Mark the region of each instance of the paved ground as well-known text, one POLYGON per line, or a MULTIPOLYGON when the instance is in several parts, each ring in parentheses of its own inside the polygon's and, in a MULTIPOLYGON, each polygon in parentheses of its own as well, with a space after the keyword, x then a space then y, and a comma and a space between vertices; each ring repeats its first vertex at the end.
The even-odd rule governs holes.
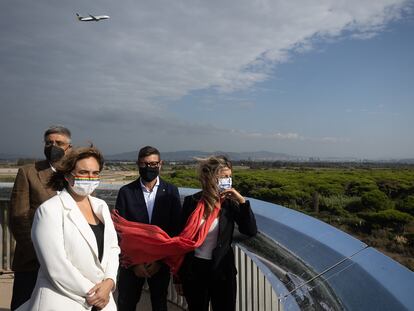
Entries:
POLYGON ((13 280, 11 276, 4 275, 0 275, 0 311, 10 310, 9 309, 10 304, 13 280))
MULTIPOLYGON (((12 276, 8 275, 0 275, 0 311, 8 311, 9 309, 11 297, 12 290, 13 280, 12 276)), ((144 292, 141 300, 137 307, 137 310, 142 311, 150 311, 151 309, 149 294, 146 292, 144 292)), ((171 311, 175 311, 182 310, 173 305, 169 304, 168 309, 171 311)))

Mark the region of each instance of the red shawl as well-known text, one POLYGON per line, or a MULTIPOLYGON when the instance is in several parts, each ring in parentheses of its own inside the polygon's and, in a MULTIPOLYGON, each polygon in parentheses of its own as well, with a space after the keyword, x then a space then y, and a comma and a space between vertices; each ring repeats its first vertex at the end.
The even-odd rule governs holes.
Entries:
POLYGON ((112 217, 115 228, 120 236, 121 260, 122 265, 127 266, 153 262, 153 261, 162 260, 170 267, 173 274, 176 275, 183 261, 185 254, 199 247, 203 243, 213 221, 218 215, 220 208, 219 201, 216 205, 213 211, 202 226, 199 226, 204 214, 205 205, 204 200, 200 200, 195 209, 188 219, 185 227, 179 236, 174 237, 170 237, 167 233, 157 226, 129 221, 120 216, 116 210, 112 213, 112 217))

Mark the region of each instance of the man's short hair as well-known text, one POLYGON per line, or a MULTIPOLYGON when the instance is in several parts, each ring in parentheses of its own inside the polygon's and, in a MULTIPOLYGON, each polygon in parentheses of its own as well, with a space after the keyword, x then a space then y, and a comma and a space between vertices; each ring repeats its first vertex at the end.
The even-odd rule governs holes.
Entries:
POLYGON ((138 156, 138 160, 146 157, 152 155, 159 155, 157 156, 161 159, 160 153, 155 147, 149 146, 145 146, 139 150, 138 156))
POLYGON ((49 136, 51 134, 60 134, 65 136, 69 138, 69 142, 71 139, 71 134, 70 130, 65 127, 61 125, 52 125, 45 131, 44 136, 44 141, 46 141, 47 136, 49 136))

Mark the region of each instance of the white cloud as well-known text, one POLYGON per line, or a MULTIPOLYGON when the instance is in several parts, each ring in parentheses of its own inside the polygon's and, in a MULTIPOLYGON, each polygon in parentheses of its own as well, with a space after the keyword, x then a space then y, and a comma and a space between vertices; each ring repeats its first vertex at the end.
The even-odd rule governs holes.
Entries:
MULTIPOLYGON (((157 116, 166 113, 165 105, 196 90, 215 89, 220 92, 248 89, 267 79, 277 64, 288 61, 291 53, 307 53, 315 42, 347 35, 363 39, 370 38, 392 21, 399 18, 410 1, 400 0, 256 0, 169 1, 165 0, 112 2, 108 0, 86 2, 79 0, 61 3, 40 0, 33 3, 17 0, 0 2, 0 10, 8 13, 0 19, 0 69, 3 73, 0 77, 0 101, 10 113, 1 117, 0 122, 6 124, 16 122, 10 118, 12 110, 29 111, 36 109, 41 122, 49 124, 59 111, 76 111, 77 121, 90 124, 104 120, 108 128, 123 127, 130 140, 147 135, 138 129, 140 124, 157 124, 186 137, 190 141, 209 131, 211 145, 216 133, 214 124, 208 125, 189 125, 181 120, 170 118, 168 123, 161 123, 157 116), (77 23, 73 14, 77 11, 91 12, 91 7, 103 14, 110 14, 112 19, 97 23, 77 23), (136 125, 126 122, 119 125, 120 120, 128 120, 137 119, 136 125), (102 116, 106 111, 116 111, 110 115, 102 116)), ((246 137, 258 137, 272 140, 299 141, 308 139, 297 133, 286 133, 275 131, 267 133, 244 133, 246 137)), ((171 140, 171 132, 158 133, 165 142, 171 140)), ((248 110, 255 104, 242 99, 240 105, 248 110)), ((229 130, 218 128, 219 134, 229 130)), ((336 141, 327 137, 325 141, 336 141)))
MULTIPOLYGON (((124 2, 109 9, 112 19, 98 25, 82 24, 58 24, 56 33, 48 28, 46 32, 47 23, 40 23, 34 36, 30 37, 23 31, 13 39, 16 48, 20 48, 23 41, 26 49, 41 48, 41 44, 52 44, 48 54, 53 53, 53 57, 45 58, 38 57, 40 62, 51 62, 45 65, 52 71, 62 70, 62 60, 66 66, 66 77, 75 75, 88 86, 88 90, 80 90, 86 93, 118 93, 120 102, 128 106, 142 104, 142 100, 151 100, 156 97, 178 98, 194 90, 212 88, 227 92, 248 88, 266 79, 274 66, 289 59, 289 51, 304 52, 311 50, 313 41, 341 35, 345 31, 358 38, 370 38, 390 21, 399 17, 407 1, 399 0, 354 0, 340 1, 336 0, 302 1, 254 1, 248 0, 218 1, 178 1, 124 2), (130 102, 127 98, 140 98, 139 102, 130 102), (51 67, 54 61, 59 62, 59 66, 51 67), (69 51, 75 53, 75 57, 68 56, 69 51), (81 66, 85 72, 79 76, 81 66), (57 37, 58 32, 62 33, 62 38, 57 37)), ((32 66, 33 59, 22 60, 32 66)), ((60 82, 67 83, 64 75, 60 82)), ((51 15, 46 8, 45 14, 51 15)))

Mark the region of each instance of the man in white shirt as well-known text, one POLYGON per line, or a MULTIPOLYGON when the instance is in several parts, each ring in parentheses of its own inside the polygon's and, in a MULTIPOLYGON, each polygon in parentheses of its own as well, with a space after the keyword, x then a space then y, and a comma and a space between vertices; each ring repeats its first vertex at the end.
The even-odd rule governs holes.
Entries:
MULTIPOLYGON (((181 208, 180 199, 177 187, 164 181, 159 175, 162 164, 160 153, 156 148, 149 146, 145 146, 139 151, 137 163, 140 177, 131 183, 124 186, 119 191, 116 204, 116 208, 120 216, 130 221, 151 224, 158 226, 171 236, 177 236, 180 232, 180 220, 181 208)), ((167 310, 167 298, 170 273, 168 266, 161 262, 153 262, 144 264, 132 266, 127 268, 121 267, 119 272, 118 289, 118 311, 135 311, 136 305, 140 300, 142 288, 146 279, 149 286, 151 296, 152 310, 157 311, 167 310)))

